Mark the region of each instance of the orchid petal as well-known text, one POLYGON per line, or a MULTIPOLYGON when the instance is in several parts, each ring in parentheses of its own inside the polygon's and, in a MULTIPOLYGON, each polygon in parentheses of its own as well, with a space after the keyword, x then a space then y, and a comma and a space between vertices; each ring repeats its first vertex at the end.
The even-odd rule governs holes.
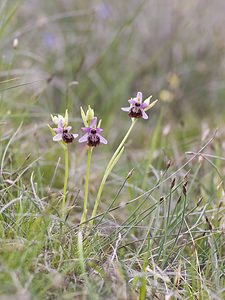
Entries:
POLYGON ((140 107, 141 109, 145 109, 148 105, 147 103, 141 103, 140 107))
POLYGON ((85 135, 81 137, 78 141, 80 143, 87 142, 88 138, 88 133, 85 134, 85 135))
POLYGON ((137 101, 133 99, 131 99, 127 101, 132 105, 135 105, 137 101))
POLYGON ((120 109, 126 112, 129 112, 130 111, 130 107, 125 107, 123 108, 120 109))
POLYGON ((53 119, 54 124, 58 125, 58 117, 56 116, 54 116, 53 119))
POLYGON ((138 91, 137 96, 136 98, 138 102, 142 103, 142 94, 143 93, 139 92, 138 91), (140 98, 140 102, 139 100, 140 98))
POLYGON ((90 125, 90 127, 96 127, 97 123, 97 117, 95 117, 91 120, 90 125))
POLYGON ((146 111, 152 108, 158 101, 158 99, 149 104, 145 110, 146 111))
POLYGON ((78 136, 78 134, 72 134, 74 138, 77 138, 78 136))
POLYGON ((106 139, 104 138, 99 134, 98 135, 100 139, 100 143, 107 144, 108 143, 106 139))
POLYGON ((142 108, 141 110, 143 119, 148 119, 148 116, 142 108))
POLYGON ((91 128, 89 127, 82 127, 82 130, 87 133, 90 133, 91 128))
POLYGON ((72 126, 68 126, 63 129, 66 130, 69 132, 72 128, 72 126))
POLYGON ((59 120, 58 124, 58 128, 62 128, 63 130, 63 121, 61 120, 59 120))
POLYGON ((63 127, 65 124, 65 119, 62 115, 58 114, 58 117, 54 117, 58 120, 56 121, 57 123, 55 124, 59 124, 57 125, 62 124, 63 127))
POLYGON ((53 141, 61 141, 62 139, 62 134, 59 133, 57 134, 53 137, 53 141))
POLYGON ((101 128, 96 128, 96 132, 98 133, 103 131, 103 129, 101 128))
POLYGON ((102 121, 102 119, 100 119, 98 123, 97 128, 100 128, 102 121))
POLYGON ((62 134, 63 132, 63 128, 59 127, 57 128, 53 128, 53 129, 56 133, 57 134, 62 134))
POLYGON ((144 103, 146 103, 148 106, 150 103, 150 101, 152 97, 152 95, 150 96, 146 99, 145 98, 144 103))

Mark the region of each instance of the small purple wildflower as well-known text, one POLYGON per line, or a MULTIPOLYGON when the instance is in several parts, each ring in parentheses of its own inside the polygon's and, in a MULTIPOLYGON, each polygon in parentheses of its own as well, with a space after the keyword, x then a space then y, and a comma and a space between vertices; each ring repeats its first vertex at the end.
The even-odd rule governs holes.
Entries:
POLYGON ((100 135, 100 131, 101 132, 104 130, 101 128, 97 128, 97 117, 95 117, 91 120, 90 125, 90 127, 83 127, 82 129, 85 133, 85 135, 80 138, 79 141, 80 143, 87 142, 87 145, 91 147, 95 147, 101 143, 103 144, 107 144, 107 140, 100 135))
POLYGON ((140 92, 138 92, 136 98, 132 98, 129 100, 127 101, 130 103, 130 107, 127 107, 121 108, 123 111, 128 112, 129 117, 134 118, 139 118, 148 119, 148 115, 146 114, 144 110, 148 107, 148 104, 144 102, 142 102, 142 93, 140 92))
POLYGON ((72 127, 67 125, 68 120, 67 119, 60 115, 57 116, 59 117, 54 116, 54 118, 52 115, 52 119, 55 124, 59 126, 58 127, 52 129, 54 130, 56 134, 53 138, 53 141, 59 141, 63 140, 66 143, 72 143, 74 139, 75 138, 79 135, 70 133, 70 131, 72 128, 72 127))

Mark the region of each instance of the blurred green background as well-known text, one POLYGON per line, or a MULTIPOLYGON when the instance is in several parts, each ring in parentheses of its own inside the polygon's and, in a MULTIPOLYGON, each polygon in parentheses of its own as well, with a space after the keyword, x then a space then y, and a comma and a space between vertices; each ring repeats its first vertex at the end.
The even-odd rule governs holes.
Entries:
MULTIPOLYGON (((5 97, 4 106, 10 109, 12 104, 24 112, 33 112, 47 116, 51 112, 62 112, 68 104, 70 110, 74 115, 78 115, 80 106, 92 105, 111 127, 119 115, 121 106, 126 104, 128 98, 135 95, 138 90, 142 91, 147 98, 149 94, 171 104, 166 108, 174 118, 182 118, 184 114, 194 114, 200 117, 215 116, 222 113, 221 108, 224 102, 225 86, 224 88, 225 58, 224 51, 225 41, 224 17, 225 5, 223 0, 209 1, 175 1, 152 0, 146 1, 81 1, 63 0, 47 1, 41 0, 19 1, 5 1, 1 2, 1 70, 0 75, 1 81, 7 78, 16 78, 14 83, 18 84, 39 81, 15 90, 16 102, 5 97), (18 49, 13 49, 13 38, 18 38, 18 49), (10 17, 10 27, 6 22, 10 17)), ((9 97, 12 98, 12 90, 9 97)))

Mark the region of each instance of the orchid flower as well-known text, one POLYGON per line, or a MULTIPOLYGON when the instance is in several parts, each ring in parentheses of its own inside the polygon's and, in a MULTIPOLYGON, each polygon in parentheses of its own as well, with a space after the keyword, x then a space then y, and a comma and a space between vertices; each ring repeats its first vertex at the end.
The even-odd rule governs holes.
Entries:
POLYGON ((93 118, 90 123, 90 126, 84 127, 82 129, 85 133, 85 135, 80 138, 79 141, 80 143, 87 142, 87 145, 91 147, 94 147, 100 144, 100 143, 105 144, 107 144, 107 140, 100 135, 100 131, 101 132, 104 130, 101 128, 97 127, 97 117, 93 117, 93 118))
POLYGON ((66 109, 65 117, 61 116, 63 115, 58 114, 58 116, 55 116, 51 115, 52 120, 55 125, 57 125, 57 128, 53 128, 53 131, 57 134, 53 137, 53 141, 62 141, 62 139, 65 143, 69 143, 73 142, 74 138, 75 138, 79 135, 70 133, 70 130, 73 128, 70 126, 68 126, 68 112, 66 109))
POLYGON ((132 98, 129 100, 127 101, 130 103, 130 107, 125 107, 121 108, 123 111, 128 112, 129 117, 134 118, 139 118, 148 119, 148 115, 145 113, 145 109, 148 107, 149 103, 150 102, 142 102, 142 93, 140 92, 138 92, 136 98, 132 98))

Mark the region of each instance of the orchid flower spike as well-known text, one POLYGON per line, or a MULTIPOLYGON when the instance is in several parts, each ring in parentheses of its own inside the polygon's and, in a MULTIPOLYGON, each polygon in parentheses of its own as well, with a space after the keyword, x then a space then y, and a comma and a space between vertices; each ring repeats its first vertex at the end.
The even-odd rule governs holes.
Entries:
POLYGON ((142 93, 140 92, 138 92, 136 98, 132 98, 129 100, 127 101, 130 103, 130 107, 125 107, 121 108, 123 111, 128 112, 129 117, 134 118, 139 118, 148 119, 148 115, 145 113, 145 109, 148 107, 149 103, 149 100, 148 102, 146 101, 142 102, 142 93))
POLYGON ((70 133, 70 130, 73 128, 70 126, 68 126, 68 112, 66 109, 65 117, 61 116, 63 115, 58 114, 58 116, 55 116, 51 115, 52 120, 55 125, 57 125, 57 128, 52 128, 53 130, 56 134, 57 135, 53 136, 53 141, 63 141, 66 143, 72 143, 74 139, 75 138, 79 135, 70 133))
POLYGON ((100 135, 100 131, 101 132, 104 130, 101 128, 97 127, 97 117, 93 117, 93 118, 90 123, 90 126, 83 127, 82 129, 85 133, 85 135, 80 138, 79 141, 81 143, 86 142, 88 146, 93 147, 95 147, 101 143, 103 144, 107 144, 107 140, 100 135))

